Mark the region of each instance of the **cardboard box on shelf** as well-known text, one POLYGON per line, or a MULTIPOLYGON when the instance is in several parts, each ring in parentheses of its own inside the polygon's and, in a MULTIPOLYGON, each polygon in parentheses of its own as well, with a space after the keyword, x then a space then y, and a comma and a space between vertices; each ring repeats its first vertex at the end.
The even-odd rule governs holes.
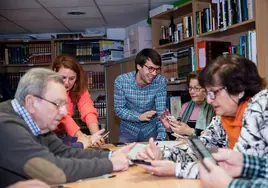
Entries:
POLYGON ((130 56, 135 55, 140 51, 145 48, 152 48, 152 34, 151 27, 138 27, 130 29, 129 34, 128 32, 129 44, 130 52, 130 56))
POLYGON ((165 4, 163 5, 162 5, 154 9, 150 10, 149 15, 150 13, 150 17, 152 17, 163 12, 167 11, 168 9, 172 9, 174 6, 173 5, 165 4))

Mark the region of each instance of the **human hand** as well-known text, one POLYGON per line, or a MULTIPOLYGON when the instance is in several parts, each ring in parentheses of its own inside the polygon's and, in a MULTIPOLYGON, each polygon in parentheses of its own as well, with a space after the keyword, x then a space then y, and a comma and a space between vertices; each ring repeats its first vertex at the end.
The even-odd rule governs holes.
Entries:
POLYGON ((128 169, 129 165, 129 161, 130 157, 126 156, 128 155, 124 153, 117 153, 116 155, 112 155, 112 157, 110 159, 111 163, 112 161, 113 167, 113 171, 124 171, 128 169))
POLYGON ((151 138, 149 139, 149 143, 147 147, 142 151, 138 152, 137 158, 139 159, 148 160, 161 160, 163 156, 162 155, 162 151, 161 153, 159 146, 158 148, 154 142, 154 140, 155 139, 151 138))
POLYGON ((176 174, 176 163, 172 162, 174 161, 164 160, 153 160, 155 161, 151 161, 151 166, 149 165, 138 165, 144 168, 149 172, 155 175, 160 176, 175 176, 176 174))
POLYGON ((217 152, 218 153, 212 153, 212 154, 214 158, 217 162, 219 166, 225 170, 231 177, 237 177, 241 175, 243 166, 243 155, 240 153, 236 151, 229 149, 227 149, 219 148, 217 152))
POLYGON ((112 153, 112 156, 116 156, 122 154, 128 155, 128 154, 132 148, 136 145, 135 141, 134 143, 132 143, 119 149, 112 153))
POLYGON ((169 124, 170 122, 171 129, 172 131, 180 135, 193 135, 195 131, 193 128, 191 128, 185 123, 181 121, 175 121, 177 122, 170 121, 169 124))
POLYGON ((171 129, 170 128, 169 119, 168 121, 167 116, 170 116, 171 114, 169 110, 167 108, 165 111, 160 114, 159 119, 162 123, 167 129, 171 129))
POLYGON ((95 147, 99 147, 105 144, 105 141, 102 137, 102 135, 105 131, 105 129, 102 129, 98 131, 90 136, 92 141, 92 146, 95 147))
POLYGON ((12 185, 8 186, 8 188, 49 188, 51 187, 47 184, 39 180, 27 180, 25 181, 20 181, 12 185))
POLYGON ((156 111, 152 110, 150 111, 148 111, 140 115, 139 118, 140 121, 147 121, 151 120, 151 119, 156 113, 156 111))
POLYGON ((225 170, 211 162, 210 159, 206 158, 203 161, 206 166, 209 170, 209 173, 207 170, 200 162, 199 165, 199 172, 202 185, 202 187, 211 188, 227 188, 231 181, 232 181, 232 177, 229 176, 225 170))
POLYGON ((82 135, 77 138, 77 142, 81 142, 83 144, 83 148, 85 149, 91 147, 92 145, 92 141, 90 137, 86 135, 82 135))

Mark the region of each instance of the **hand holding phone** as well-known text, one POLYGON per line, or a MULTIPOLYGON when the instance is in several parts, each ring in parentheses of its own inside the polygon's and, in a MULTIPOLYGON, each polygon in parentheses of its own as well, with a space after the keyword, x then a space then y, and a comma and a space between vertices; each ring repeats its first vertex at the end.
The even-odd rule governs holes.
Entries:
POLYGON ((208 158, 210 160, 215 164, 217 164, 216 160, 213 157, 210 152, 198 138, 197 136, 189 136, 187 142, 188 140, 188 143, 191 148, 198 158, 202 163, 207 170, 209 171, 208 167, 206 167, 206 166, 203 162, 204 157, 205 158, 208 158))
POLYGON ((102 135, 101 139, 105 139, 109 137, 110 130, 109 132, 108 130, 108 132, 103 135, 102 135))

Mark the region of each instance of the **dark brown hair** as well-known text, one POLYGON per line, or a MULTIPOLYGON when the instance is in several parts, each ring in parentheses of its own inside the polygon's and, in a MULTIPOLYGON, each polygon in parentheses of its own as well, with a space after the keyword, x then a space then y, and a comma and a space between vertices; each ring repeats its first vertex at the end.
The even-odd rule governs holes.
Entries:
POLYGON ((76 81, 73 87, 70 91, 70 97, 73 103, 76 104, 78 100, 80 95, 88 89, 88 80, 83 69, 78 60, 71 56, 67 54, 63 54, 61 55, 56 57, 53 62, 50 68, 56 72, 58 72, 60 68, 65 68, 73 70, 77 75, 76 81))
POLYGON ((187 78, 187 83, 189 87, 190 81, 190 80, 194 79, 198 80, 198 79, 200 72, 198 69, 197 71, 196 71, 189 73, 189 74, 187 78))
POLYGON ((150 48, 146 48, 142 50, 137 54, 135 61, 136 72, 138 72, 137 65, 140 65, 142 67, 145 65, 146 61, 146 60, 150 59, 154 65, 160 66, 160 68, 162 64, 162 60, 161 57, 158 52, 150 48))
POLYGON ((222 86, 227 88, 228 93, 235 95, 239 94, 239 93, 245 91, 244 95, 239 102, 246 100, 250 97, 252 97, 260 91, 264 89, 266 85, 266 83, 264 79, 260 77, 256 66, 253 62, 248 59, 244 57, 233 54, 228 54, 226 55, 222 55, 218 57, 210 64, 205 67, 201 72, 199 76, 199 83, 202 87, 213 86, 222 86))

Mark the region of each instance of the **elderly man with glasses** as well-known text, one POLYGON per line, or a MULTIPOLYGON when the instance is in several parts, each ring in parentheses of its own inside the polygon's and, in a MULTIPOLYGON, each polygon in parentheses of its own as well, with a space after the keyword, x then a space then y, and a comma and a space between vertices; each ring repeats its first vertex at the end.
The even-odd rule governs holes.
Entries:
POLYGON ((129 165, 128 162, 127 154, 135 144, 131 144, 113 152, 89 150, 84 150, 67 146, 57 137, 53 131, 57 128, 61 119, 66 115, 67 97, 63 81, 60 75, 50 70, 42 68, 33 68, 28 71, 20 80, 14 99, 0 103, 0 152, 0 187, 5 187, 20 181, 35 178, 50 184, 57 184, 75 181, 86 178, 103 175, 115 171, 120 171, 127 170, 129 165))

